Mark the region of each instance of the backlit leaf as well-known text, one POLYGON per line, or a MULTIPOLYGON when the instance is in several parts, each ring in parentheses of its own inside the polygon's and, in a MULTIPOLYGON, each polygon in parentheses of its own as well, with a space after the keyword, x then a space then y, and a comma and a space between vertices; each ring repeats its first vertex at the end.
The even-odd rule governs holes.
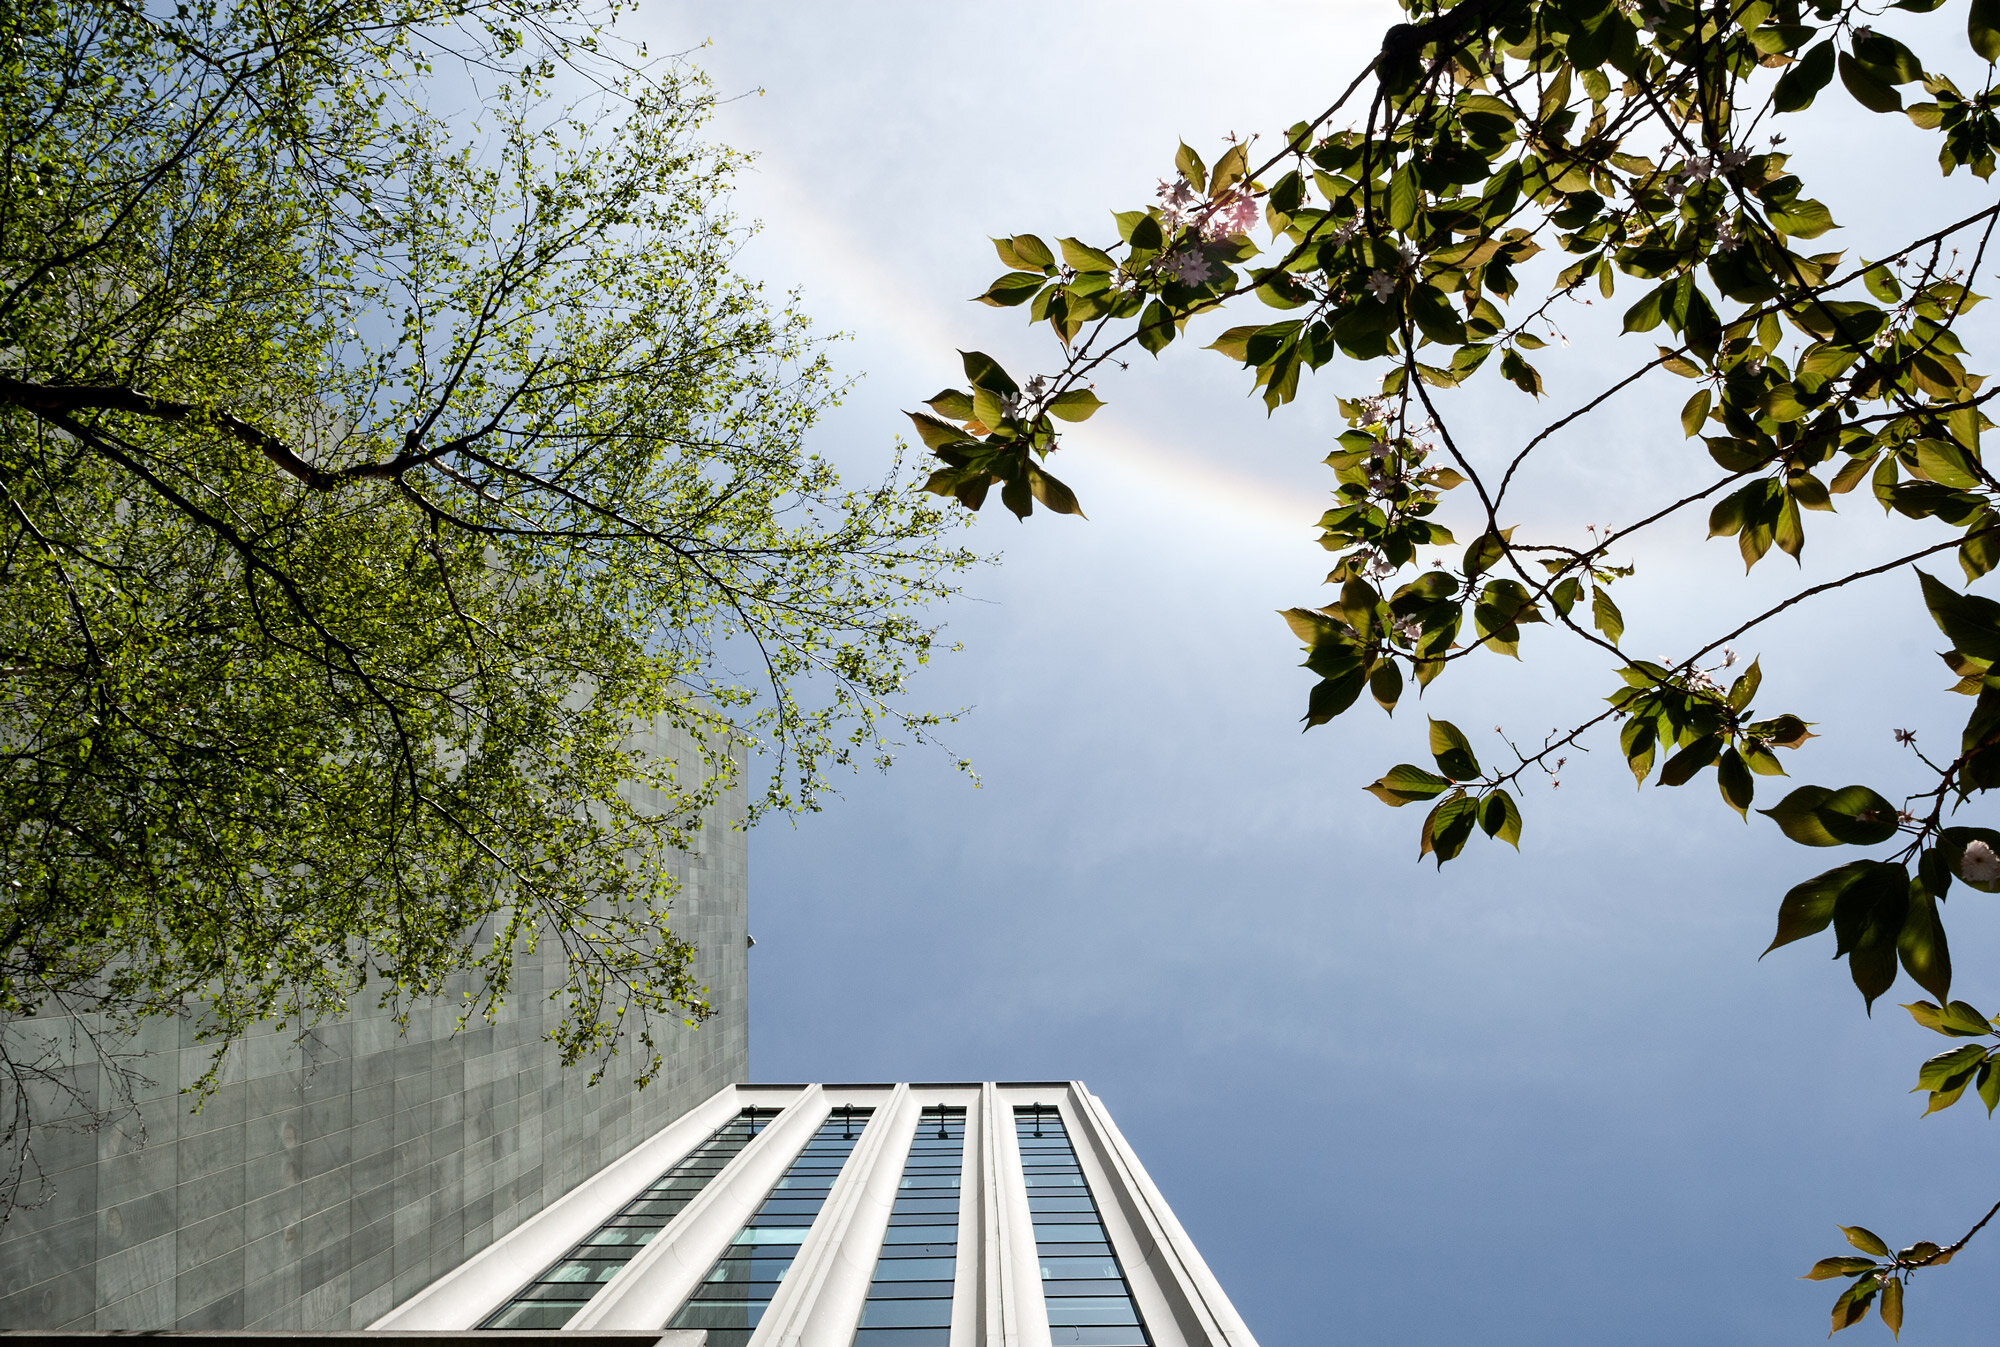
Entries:
POLYGON ((1481 774, 1481 769, 1469 742, 1458 728, 1449 722, 1432 718, 1429 722, 1429 745, 1441 772, 1456 781, 1476 780, 1481 774))

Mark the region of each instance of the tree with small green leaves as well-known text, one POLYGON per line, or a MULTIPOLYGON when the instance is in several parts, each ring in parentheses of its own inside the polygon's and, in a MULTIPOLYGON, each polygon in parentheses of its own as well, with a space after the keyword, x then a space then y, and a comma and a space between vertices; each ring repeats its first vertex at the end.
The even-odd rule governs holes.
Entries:
POLYGON ((121 1034, 149 1016, 186 1016, 217 1055, 260 1020, 304 1030, 361 998, 396 1009, 465 985, 464 1017, 492 1011, 527 952, 560 950, 564 1062, 637 1053, 641 1083, 663 1063, 653 1025, 700 1021, 709 1009, 672 916, 673 864, 722 793, 743 786, 746 747, 766 751, 750 812, 817 809, 832 772, 930 736, 940 717, 907 708, 904 682, 935 648, 937 603, 972 558, 951 540, 957 515, 898 466, 879 483, 849 488, 802 437, 840 390, 802 316, 732 270, 746 232, 726 207, 735 154, 702 139, 711 99, 698 72, 616 44, 611 18, 579 0, 20 1, 0 13, 0 936, 0 1206, 35 1194, 33 1123, 66 1102, 101 1120, 144 1064, 114 1051, 121 1034), (84 1026, 105 1048, 105 1096, 34 1034, 50 1021, 84 1026), (648 754, 633 730, 651 728, 687 750, 648 754))
MULTIPOLYGON (((911 420, 938 461, 929 488, 978 510, 994 486, 1014 515, 1081 513, 1075 495, 1049 468, 1061 428, 1098 410, 1097 382, 1142 351, 1159 357, 1205 315, 1240 314, 1208 347, 1238 365, 1273 414, 1308 393, 1307 373, 1326 371, 1344 427, 1327 456, 1333 499, 1318 521, 1333 597, 1283 614, 1306 651, 1308 729, 1372 701, 1386 710, 1476 660, 1530 653, 1536 628, 1594 649, 1607 667, 1606 698, 1542 740, 1484 762, 1455 724, 1431 718, 1423 760, 1391 766, 1366 788, 1388 806, 1424 805, 1418 849, 1442 866, 1480 834, 1519 846, 1522 787, 1582 747, 1613 740, 1636 781, 1679 787, 1706 775, 1739 816, 1758 808, 1794 844, 1867 853, 1802 881, 1779 899, 1774 948, 1827 936, 1869 1007, 1905 973, 1931 998, 1909 1007, 1920 1025, 1985 1040, 1997 1023, 1950 994, 1954 978, 1943 913, 1951 893, 2000 887, 2000 832, 1968 824, 1961 809, 2000 784, 2000 605, 1940 577, 1954 557, 1970 586, 2000 563, 2000 477, 1983 462, 1989 391, 1964 338, 2000 204, 1933 220, 1916 200, 1894 217, 1902 233, 1829 249, 1836 221, 1782 148, 1784 132, 1847 102, 1888 119, 1950 175, 1990 180, 2000 145, 2000 1, 1900 0, 1403 0, 1406 16, 1325 110, 1267 142, 1230 137, 1211 162, 1183 143, 1154 200, 1114 213, 1115 233, 1049 242, 1029 232, 994 240, 1004 271, 979 298, 1053 331, 1052 370, 1019 380, 982 353, 963 358, 969 388, 944 390, 911 420), (1760 705, 1761 663, 1740 667, 1734 648, 1779 616, 1891 573, 1944 633, 1946 665, 1972 706, 1957 744, 1935 756, 1913 749, 1908 780, 1776 787, 1815 736, 1804 713, 1760 705), (1733 540, 1748 572, 1777 552, 1800 558, 1810 516, 1859 491, 1910 533, 1901 549, 1734 621, 1674 659, 1637 658, 1615 592, 1637 536, 1705 510, 1709 537, 1733 540), (1678 378, 1693 385, 1678 415, 1659 418, 1657 440, 1684 450, 1703 484, 1674 499, 1634 495, 1622 523, 1582 526, 1525 493, 1537 465, 1592 416, 1678 378), (1468 423, 1466 388, 1539 400, 1558 324, 1578 306, 1615 300, 1633 356, 1620 375, 1532 432, 1504 438, 1468 423)), ((1961 1248, 1917 1243, 1894 1255, 1873 1235, 1849 1233, 1877 1262, 1830 1260, 1810 1275, 1854 1277, 1833 1315, 1838 1330, 1875 1304, 1899 1332, 1904 1283, 1961 1248)), ((1991 1111, 2000 1100, 2000 1063, 1970 1042, 1925 1063, 1918 1081, 1934 1112, 1973 1088, 1991 1111)))

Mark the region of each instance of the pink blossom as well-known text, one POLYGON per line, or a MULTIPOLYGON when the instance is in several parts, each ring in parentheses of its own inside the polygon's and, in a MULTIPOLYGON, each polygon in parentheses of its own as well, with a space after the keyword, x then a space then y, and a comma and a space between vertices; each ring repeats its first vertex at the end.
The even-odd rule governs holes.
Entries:
POLYGON ((1198 248, 1178 249, 1162 257, 1159 264, 1173 278, 1189 286, 1201 285, 1207 282, 1211 275, 1211 264, 1198 248))
POLYGON ((1216 240, 1247 233, 1257 222, 1259 215, 1257 203, 1247 192, 1232 190, 1219 201, 1203 225, 1202 232, 1205 238, 1216 240))

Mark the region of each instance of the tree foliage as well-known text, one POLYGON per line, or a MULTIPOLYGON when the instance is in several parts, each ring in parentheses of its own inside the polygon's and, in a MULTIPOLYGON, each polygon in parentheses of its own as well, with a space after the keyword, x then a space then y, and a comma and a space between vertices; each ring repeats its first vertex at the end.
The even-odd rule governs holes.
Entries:
MULTIPOLYGON (((181 5, 23 0, 0 14, 0 1014, 17 1031, 38 1016, 82 1015, 108 1035, 148 1015, 192 1015, 218 1051, 257 1019, 307 1026, 364 994, 402 1007, 469 973, 468 1016, 501 1002, 516 958, 553 940, 567 963, 565 1061, 627 1049, 662 1060, 648 1025, 707 1014, 687 943, 671 933, 672 859, 756 743, 771 755, 752 811, 816 808, 830 769, 924 735, 938 717, 898 709, 905 676, 930 653, 937 628, 924 611, 970 558, 948 541, 952 518, 898 469, 878 485, 850 490, 801 438, 838 389, 801 316, 731 271, 744 235, 723 199, 737 156, 700 138, 710 98, 697 72, 612 45, 605 15, 565 0, 193 0, 181 5), (692 759, 646 755, 630 737, 645 724, 686 735, 692 759)), ((15 1182, 33 1176, 27 1131, 37 1088, 65 1085, 13 1034, 5 1079, 15 1182)))
MULTIPOLYGON (((1418 846, 1442 866, 1479 835, 1519 844, 1519 784, 1592 736, 1613 737, 1637 781, 1678 787, 1706 775, 1738 815, 1757 807, 1795 844, 1869 853, 1806 879, 1780 899, 1773 948, 1827 935, 1869 1007, 1905 973, 1933 999, 1910 1006, 1918 1022, 1947 1035, 1989 1036, 1996 1023, 1950 995, 1953 977, 1942 906, 1955 887, 2000 890, 2000 832, 1962 824, 1955 811, 2000 782, 2000 605, 1938 575, 1955 557, 1969 586, 2000 563, 2000 480, 1982 459, 1990 398, 1963 339, 2000 204, 1950 220, 1902 210, 1903 236, 1829 248, 1836 221, 1782 148, 1785 126, 1848 103, 1890 119, 1949 175, 1991 179, 2000 142, 2000 6, 1905 0, 1873 8, 1843 0, 1403 0, 1407 17, 1328 108, 1263 150, 1232 137, 1211 162, 1182 144, 1154 202, 1115 213, 1115 237, 994 240, 1005 271, 979 299, 1052 328, 1063 352, 1056 372, 1020 382, 981 353, 964 357, 969 389, 945 390, 911 419, 939 461, 929 486, 978 509, 993 485, 1014 514, 1078 512, 1077 500, 1046 466, 1059 426, 1100 406, 1091 380, 1138 348, 1156 355, 1183 338, 1192 316, 1248 308, 1210 347, 1241 367, 1272 412, 1301 396, 1303 375, 1333 365, 1345 430, 1329 455, 1334 501, 1318 522, 1337 598, 1284 614, 1307 651, 1309 728, 1371 700, 1387 710, 1471 660, 1519 655, 1535 626, 1596 648, 1613 671, 1604 706, 1507 761, 1483 763, 1455 725, 1431 719, 1425 762, 1395 764, 1367 788, 1389 806, 1426 805, 1418 846), (1945 662, 1972 707, 1950 752, 1912 755, 1913 781, 1771 789, 1814 733, 1799 712, 1760 704, 1760 664, 1737 670, 1733 644, 1793 607, 1897 571, 1946 638, 1945 662), (1705 510, 1710 537, 1733 539, 1748 571, 1777 551, 1799 558, 1812 515, 1859 491, 1908 524, 1908 550, 1796 593, 1672 661, 1637 658, 1625 644, 1614 557, 1639 532, 1705 510), (1606 404, 1678 377, 1693 385, 1676 423, 1657 427, 1709 466, 1707 484, 1679 499, 1638 499, 1620 525, 1530 536, 1522 467, 1606 404), (1648 347, 1625 376, 1499 452, 1476 447, 1452 392, 1469 386, 1543 396, 1540 362, 1568 305, 1615 300, 1625 336, 1648 347)), ((1859 1320, 1873 1301, 1899 1330, 1904 1279, 1956 1251, 1919 1243, 1900 1253, 1849 1232, 1871 1260, 1834 1260, 1854 1280, 1833 1313, 1836 1330, 1859 1320)), ((1991 1111, 2000 1100, 2000 1063, 1969 1043, 1924 1064, 1919 1083, 1936 1111, 1973 1088, 1991 1111)))

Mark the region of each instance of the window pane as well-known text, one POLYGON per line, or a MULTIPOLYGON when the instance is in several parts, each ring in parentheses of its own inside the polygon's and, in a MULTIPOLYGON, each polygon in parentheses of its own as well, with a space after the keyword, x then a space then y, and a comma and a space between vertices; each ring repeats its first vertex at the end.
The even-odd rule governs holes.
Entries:
POLYGON ((871 1300, 864 1306, 861 1323, 865 1327, 949 1327, 952 1303, 949 1298, 939 1299, 871 1300))
POLYGON ((922 1110, 854 1342, 856 1347, 948 1347, 959 1205, 958 1183, 963 1163, 965 1109, 932 1106, 922 1110))
POLYGON ((594 1294, 595 1288, 605 1282, 683 1209, 687 1198, 700 1191, 779 1111, 752 1107, 731 1118, 609 1220, 481 1324, 481 1328, 560 1328, 594 1294), (548 1290, 549 1283, 562 1283, 573 1289, 557 1292, 548 1290), (671 1200, 661 1200, 663 1190, 676 1194, 671 1200), (549 1296, 562 1296, 568 1303, 550 1301, 549 1296))
POLYGON ((667 1326, 671 1328, 709 1328, 709 1347, 743 1347, 749 1334, 736 1332, 733 1326, 755 1325, 816 1218, 832 1180, 853 1150, 872 1110, 845 1108, 830 1114, 771 1191, 755 1216, 734 1236, 731 1247, 714 1264, 694 1296, 681 1306, 667 1326), (740 1294, 743 1299, 729 1302, 717 1298, 719 1291, 740 1294), (716 1318, 729 1313, 736 1318, 716 1318))

